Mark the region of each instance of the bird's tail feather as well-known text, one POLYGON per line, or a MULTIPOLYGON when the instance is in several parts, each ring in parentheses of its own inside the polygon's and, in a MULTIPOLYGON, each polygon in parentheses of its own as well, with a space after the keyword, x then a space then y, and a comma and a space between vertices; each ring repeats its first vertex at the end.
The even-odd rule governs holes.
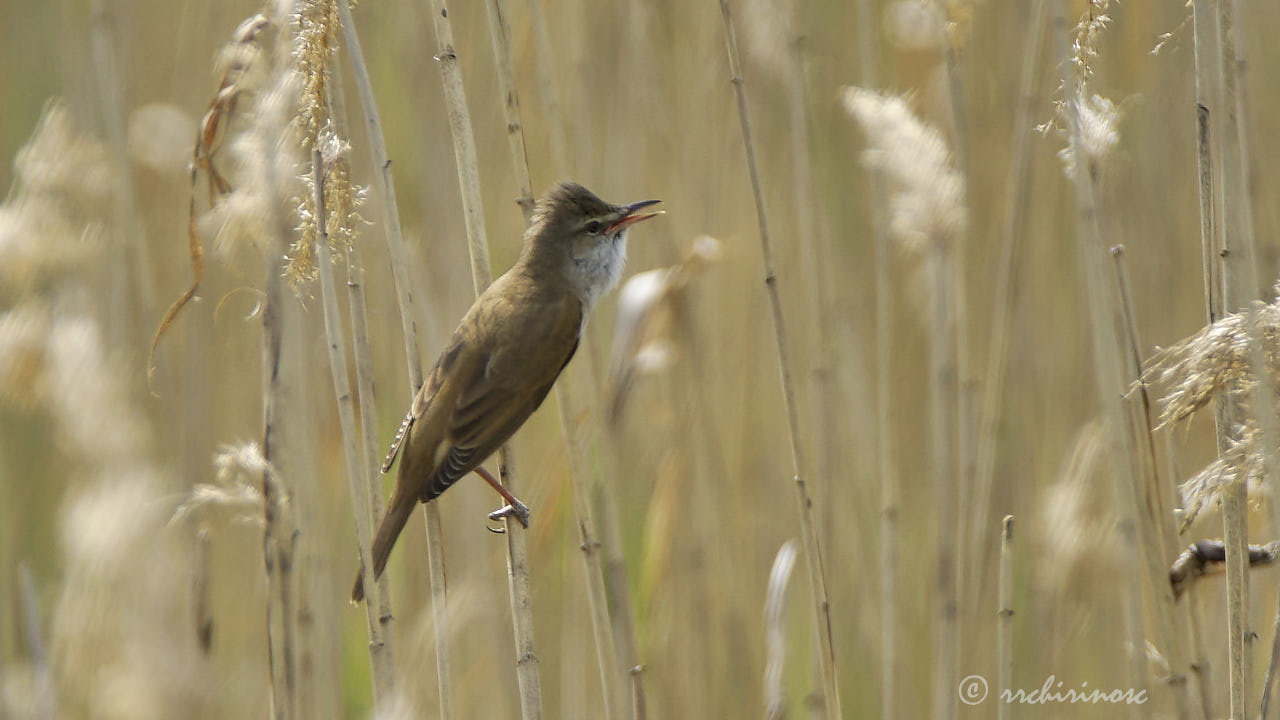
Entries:
MULTIPOLYGON (((373 569, 372 578, 378 578, 384 570, 392 548, 418 501, 416 496, 399 492, 399 486, 393 494, 389 506, 376 534, 372 547, 373 569)), ((363 577, 364 569, 363 564, 356 577, 352 593, 352 601, 358 603, 364 599, 363 577)))

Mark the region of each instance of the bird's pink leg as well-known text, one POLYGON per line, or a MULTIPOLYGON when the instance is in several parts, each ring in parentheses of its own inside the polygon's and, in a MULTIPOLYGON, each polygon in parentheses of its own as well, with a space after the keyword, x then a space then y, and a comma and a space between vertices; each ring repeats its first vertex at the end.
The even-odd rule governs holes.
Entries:
POLYGON ((514 517, 519 521, 523 528, 527 529, 530 513, 529 508, 513 495, 486 469, 482 466, 477 466, 473 471, 482 478, 509 503, 503 508, 488 514, 490 520, 497 520, 507 517, 514 517))

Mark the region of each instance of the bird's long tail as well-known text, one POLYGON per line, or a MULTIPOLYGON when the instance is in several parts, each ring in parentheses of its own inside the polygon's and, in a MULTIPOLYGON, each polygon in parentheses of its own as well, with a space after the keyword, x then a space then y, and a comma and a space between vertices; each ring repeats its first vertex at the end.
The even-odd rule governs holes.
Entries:
MULTIPOLYGON (((375 579, 381 575, 387 563, 391 550, 418 501, 418 497, 412 494, 401 492, 398 485, 390 500, 388 508, 380 525, 372 545, 373 569, 372 575, 375 579)), ((355 579, 352 595, 352 601, 358 603, 364 599, 363 575, 364 567, 362 566, 355 579)))

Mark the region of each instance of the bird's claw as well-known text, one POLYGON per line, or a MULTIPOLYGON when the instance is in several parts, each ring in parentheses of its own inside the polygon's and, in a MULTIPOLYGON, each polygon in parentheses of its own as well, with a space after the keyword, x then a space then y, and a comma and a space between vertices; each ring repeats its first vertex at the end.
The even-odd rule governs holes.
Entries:
MULTIPOLYGON (((531 512, 527 506, 517 500, 514 504, 509 504, 500 509, 488 514, 489 519, 495 521, 514 516, 524 529, 528 529, 531 512)), ((505 532, 505 530, 499 531, 489 528, 493 532, 505 532)))

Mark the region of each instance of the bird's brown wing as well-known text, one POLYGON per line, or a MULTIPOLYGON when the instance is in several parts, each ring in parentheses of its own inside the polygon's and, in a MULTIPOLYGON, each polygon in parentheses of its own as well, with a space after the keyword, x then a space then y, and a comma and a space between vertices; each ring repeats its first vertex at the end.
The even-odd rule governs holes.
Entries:
POLYGON ((443 458, 423 497, 423 501, 432 500, 476 467, 508 440, 540 405, 562 371, 576 351, 582 318, 582 305, 575 297, 566 297, 555 312, 528 320, 536 326, 537 343, 522 348, 507 344, 489 356, 483 372, 477 374, 469 385, 462 388, 456 408, 450 418, 446 437, 451 446, 443 458))
POLYGON ((455 332, 450 344, 442 354, 421 388, 415 395, 410 407, 397 432, 381 467, 381 473, 387 473, 393 465, 415 421, 426 413, 464 348, 464 339, 460 332, 455 332))

